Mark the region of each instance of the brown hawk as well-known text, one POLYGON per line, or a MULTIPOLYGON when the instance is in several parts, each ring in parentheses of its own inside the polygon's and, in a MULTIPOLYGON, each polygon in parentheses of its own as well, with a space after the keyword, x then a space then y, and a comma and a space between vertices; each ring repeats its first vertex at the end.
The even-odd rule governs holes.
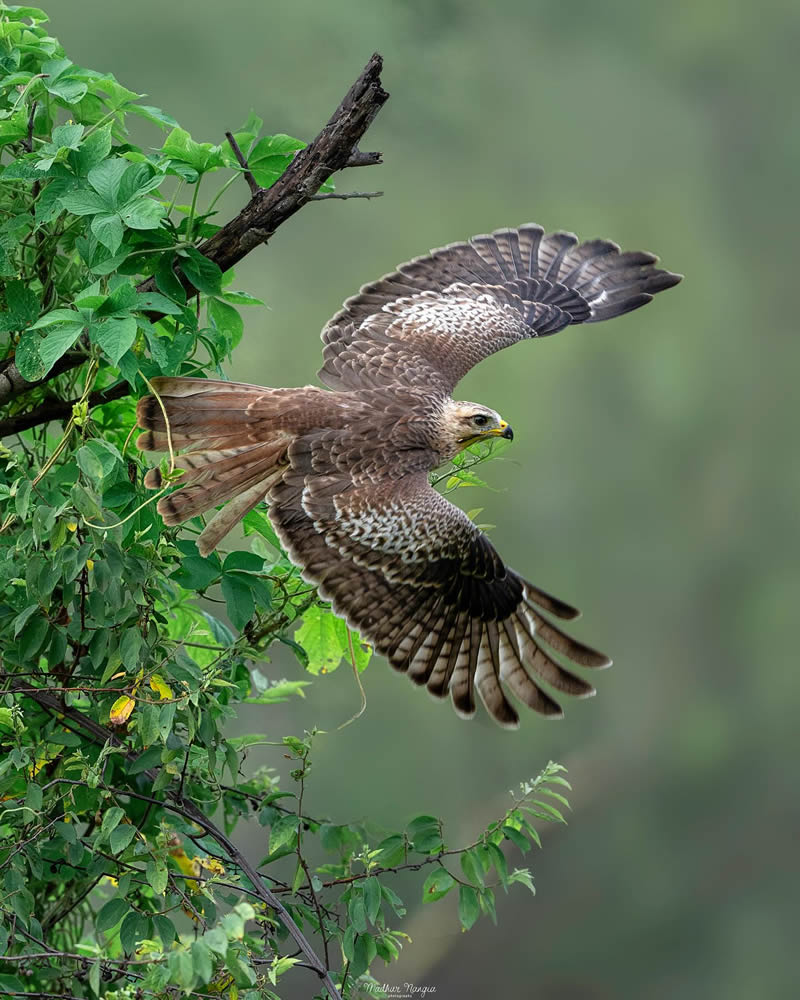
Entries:
MULTIPOLYGON (((544 716, 561 716, 561 708, 539 683, 571 695, 589 696, 595 689, 558 662, 559 655, 585 667, 608 667, 610 659, 565 635, 541 613, 572 620, 579 611, 532 585, 505 564, 488 539, 467 516, 430 486, 429 474, 471 443, 497 436, 512 438, 512 430, 492 408, 450 397, 459 380, 482 359, 520 341, 552 334, 572 324, 602 321, 636 309, 682 278, 655 266, 658 258, 647 252, 625 252, 606 239, 580 243, 572 233, 546 233, 533 223, 446 246, 405 264, 349 299, 322 331, 324 364, 318 376, 332 392, 317 387, 267 388, 227 381, 167 377, 154 380, 156 394, 138 402, 139 448, 159 451, 182 448, 180 489, 158 501, 165 524, 174 525, 226 503, 207 523, 197 542, 206 555, 245 514, 266 499, 272 524, 294 563, 341 616, 399 670, 440 698, 449 694, 458 715, 474 715, 477 692, 491 716, 505 727, 519 724, 509 693, 544 716)), ((162 486, 161 473, 153 468, 144 481, 150 489, 162 486)))

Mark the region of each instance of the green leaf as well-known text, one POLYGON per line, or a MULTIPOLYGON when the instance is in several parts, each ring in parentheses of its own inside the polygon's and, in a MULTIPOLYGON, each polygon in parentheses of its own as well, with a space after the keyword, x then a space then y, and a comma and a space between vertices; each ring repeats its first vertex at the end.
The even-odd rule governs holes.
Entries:
POLYGON ((140 230, 157 229, 166 214, 165 208, 158 202, 150 198, 142 198, 131 202, 121 209, 119 213, 124 224, 129 228, 140 230))
POLYGON ((125 815, 124 810, 117 806, 109 808, 105 813, 101 825, 101 834, 106 839, 116 827, 125 815))
POLYGON ((112 140, 112 126, 110 123, 89 134, 81 143, 78 149, 71 155, 70 159, 78 174, 84 176, 94 167, 106 158, 111 150, 112 140))
POLYGON ((381 887, 377 878, 373 876, 368 878, 364 885, 364 901, 367 918, 371 923, 375 924, 380 911, 381 899, 381 887))
POLYGON ((469 930, 475 923, 480 913, 480 907, 476 890, 468 886, 459 885, 459 898, 458 907, 459 919, 464 930, 469 930))
POLYGON ((136 828, 131 824, 125 824, 116 827, 112 832, 109 841, 112 854, 117 854, 127 848, 136 835, 136 828))
POLYGON ((101 966, 100 960, 98 958, 91 966, 89 973, 89 986, 93 993, 98 997, 100 996, 100 988, 101 966))
POLYGON ((502 829, 503 835, 518 847, 521 852, 525 853, 529 850, 531 845, 525 836, 520 831, 509 825, 505 825, 502 829))
POLYGON ((199 143, 192 139, 188 132, 176 126, 167 137, 161 150, 163 156, 189 164, 200 174, 223 164, 219 148, 209 143, 199 143))
POLYGON ((271 524, 265 516, 257 510, 253 510, 246 515, 242 522, 246 534, 257 533, 267 540, 276 550, 281 551, 281 547, 280 542, 271 524))
POLYGON ((264 562, 263 558, 254 553, 245 551, 237 550, 229 554, 225 559, 223 566, 223 572, 227 572, 235 570, 258 573, 262 572, 264 568, 264 562))
POLYGON ((26 331, 21 337, 17 345, 14 357, 19 372, 28 382, 34 382, 44 377, 48 369, 42 360, 38 350, 38 345, 41 340, 39 335, 26 331))
POLYGON ((129 672, 134 673, 138 668, 143 654, 147 652, 147 647, 138 629, 139 628, 130 628, 125 631, 119 647, 119 651, 122 662, 129 672))
POLYGON ((120 928, 120 943, 125 953, 130 954, 134 951, 138 942, 146 936, 147 930, 147 918, 143 915, 131 910, 125 917, 120 928))
POLYGON ((210 295, 218 295, 221 291, 222 273, 218 265, 192 247, 186 251, 187 256, 180 258, 180 265, 183 272, 186 277, 198 291, 210 295))
POLYGON ((108 212, 111 206, 96 192, 86 189, 81 189, 60 195, 59 201, 63 209, 77 216, 95 215, 95 214, 108 212))
POLYGON ((210 929, 203 934, 202 939, 210 950, 221 956, 226 954, 228 946, 228 938, 224 930, 220 927, 215 927, 210 929))
POLYGON ((483 885, 483 877, 480 865, 473 851, 469 850, 461 854, 460 861, 462 869, 467 880, 472 884, 483 885))
POLYGON ((180 303, 185 303, 187 298, 186 291, 173 267, 176 258, 170 253, 165 253, 160 258, 154 276, 157 288, 166 296, 180 303))
MULTIPOLYGON (((18 361, 22 375, 30 381, 34 381, 48 373, 56 362, 74 345, 84 328, 84 323, 80 321, 55 324, 43 338, 30 329, 23 334, 20 342, 25 344, 18 361)), ((69 310, 59 310, 59 312, 69 313, 73 316, 78 316, 76 312, 69 310)))
POLYGON ((153 919, 156 931, 163 945, 165 950, 169 949, 177 937, 177 933, 174 925, 170 919, 162 914, 154 914, 153 919))
POLYGON ((92 340, 99 345, 110 359, 116 364, 125 353, 133 344, 136 337, 137 325, 135 317, 130 316, 111 318, 102 323, 93 325, 91 329, 92 340))
POLYGON ((346 624, 329 610, 314 604, 303 613, 303 625, 295 632, 295 639, 307 653, 309 662, 308 669, 312 674, 327 673, 337 669, 343 657, 349 656, 346 624))
POLYGON ((124 899, 116 897, 107 902, 101 909, 98 914, 95 921, 96 930, 99 932, 104 932, 109 930, 115 926, 127 913, 130 909, 128 902, 124 899))
POLYGON ((120 217, 117 213, 104 213, 93 216, 90 228, 97 240, 113 254, 118 250, 123 238, 123 226, 120 217))
POLYGON ((21 281, 16 280, 5 283, 5 295, 7 311, 0 313, 0 330, 11 331, 23 331, 37 320, 39 313, 39 300, 36 294, 21 281))
POLYGON ((289 845, 294 846, 299 821, 297 815, 285 815, 280 818, 272 826, 270 830, 269 843, 269 849, 270 855, 274 854, 289 845))
POLYGON ((455 880, 449 872, 442 868, 437 868, 427 877, 423 885, 422 896, 423 903, 427 903, 435 901, 444 897, 456 884, 455 880))
POLYGON ((256 696, 246 697, 244 701, 250 704, 271 704, 289 701, 293 694, 305 698, 303 689, 311 684, 311 682, 298 680, 297 681, 281 680, 275 682, 256 696))
POLYGON ((264 301, 251 295, 247 292, 241 291, 226 290, 223 294, 224 300, 234 305, 253 306, 264 306, 264 301))
POLYGON ((102 161, 91 169, 88 174, 88 182, 100 197, 108 208, 114 208, 118 203, 118 195, 123 175, 129 167, 128 161, 118 157, 113 157, 102 161))
POLYGON ((138 293, 136 303, 139 310, 157 312, 167 315, 177 315, 183 312, 181 305, 164 295, 156 292, 149 292, 145 293, 138 293))
POLYGON ((228 614, 233 624, 240 631, 252 617, 255 609, 255 605, 252 591, 245 580, 235 574, 231 573, 222 577, 221 586, 222 592, 227 604, 228 614))
POLYGON ((212 583, 219 578, 221 572, 218 563, 210 559, 195 555, 189 555, 184 558, 179 569, 170 577, 185 589, 200 591, 204 590, 212 583))
POLYGON ((367 932, 366 911, 363 895, 355 890, 348 904, 348 913, 349 921, 359 935, 367 932))
POLYGON ((161 765, 162 750, 162 746, 152 746, 143 752, 133 761, 127 764, 126 768, 126 772, 129 776, 133 776, 151 768, 161 765))
POLYGON ((194 971, 203 985, 207 984, 213 976, 214 970, 214 963, 208 946, 202 939, 191 942, 191 954, 194 971))
POLYGON ((219 298, 211 298, 208 302, 208 312, 209 318, 215 328, 222 332, 229 340, 231 348, 237 346, 243 332, 243 321, 239 313, 235 308, 219 298))

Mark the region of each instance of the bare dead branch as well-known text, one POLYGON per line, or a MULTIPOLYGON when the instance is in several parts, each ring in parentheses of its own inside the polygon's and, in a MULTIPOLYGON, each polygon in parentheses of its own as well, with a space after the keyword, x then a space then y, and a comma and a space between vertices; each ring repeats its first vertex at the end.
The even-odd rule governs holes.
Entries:
MULTIPOLYGON (((382 58, 376 53, 371 58, 328 122, 314 140, 297 154, 282 176, 268 189, 259 189, 241 212, 197 249, 226 272, 259 245, 267 242, 277 229, 310 200, 330 176, 349 165, 358 166, 381 162, 380 153, 360 153, 356 147, 389 96, 380 82, 382 58)), ((29 382, 22 377, 12 357, 0 363, 0 405, 7 403, 17 396, 83 363, 84 355, 67 355, 41 381, 29 382)), ((151 277, 137 286, 140 292, 153 291, 156 285, 151 277)), ((8 427, 8 421, 0 421, 0 437, 16 432, 8 427)), ((194 292, 190 282, 183 278, 186 288, 194 292)))
POLYGON ((365 199, 369 200, 375 198, 383 196, 384 192, 380 191, 372 192, 343 192, 345 193, 334 192, 322 193, 314 195, 309 199, 313 201, 320 200, 327 200, 336 199, 340 200, 359 199, 365 199))

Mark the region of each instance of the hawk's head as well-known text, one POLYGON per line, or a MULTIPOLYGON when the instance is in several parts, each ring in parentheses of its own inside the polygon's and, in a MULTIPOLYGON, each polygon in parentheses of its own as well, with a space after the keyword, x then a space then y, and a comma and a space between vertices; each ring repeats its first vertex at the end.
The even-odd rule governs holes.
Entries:
POLYGON ((449 400, 443 409, 441 433, 441 449, 443 456, 452 457, 464 448, 480 440, 487 440, 498 437, 513 439, 513 431, 506 421, 495 411, 480 404, 464 401, 455 401, 449 400))

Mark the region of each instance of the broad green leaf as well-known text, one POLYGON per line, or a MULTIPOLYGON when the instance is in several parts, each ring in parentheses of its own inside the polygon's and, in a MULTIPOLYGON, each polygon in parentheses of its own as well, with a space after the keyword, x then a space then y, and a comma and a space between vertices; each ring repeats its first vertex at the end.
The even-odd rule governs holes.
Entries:
POLYGON ((303 625, 295 632, 295 639, 307 653, 309 662, 308 669, 312 674, 327 673, 336 670, 344 656, 349 656, 346 624, 329 610, 314 604, 303 613, 303 625))
POLYGON ((119 213, 124 225, 130 228, 140 230, 158 229, 161 221, 166 215, 166 211, 160 203, 150 198, 140 198, 132 201, 122 208, 119 213))
POLYGON ((221 285, 222 273, 218 265, 193 248, 189 248, 186 252, 187 256, 179 258, 180 266, 185 276, 199 292, 210 295, 215 295, 221 293, 221 285))
POLYGON ((120 217, 117 213, 104 213, 93 216, 90 229, 99 242, 113 254, 119 249, 123 238, 123 226, 120 217))
POLYGON ((294 845, 296 835, 299 821, 297 815, 284 815, 270 828, 269 847, 270 854, 274 854, 288 845, 294 845))
POLYGON ((522 853, 526 853, 530 848, 530 844, 525 836, 520 831, 509 825, 505 825, 502 829, 504 836, 515 844, 522 853))
MULTIPOLYGON (((31 381, 42 378, 65 353, 74 345, 84 328, 83 321, 56 324, 51 327, 45 336, 41 337, 30 329, 22 335, 20 343, 25 345, 18 360, 23 377, 31 381)), ((68 313, 73 317, 79 314, 70 310, 59 310, 59 312, 68 313)))
POLYGON ((111 318, 100 324, 93 325, 91 329, 92 340, 99 345, 113 362, 117 363, 125 352, 133 345, 137 330, 137 323, 134 316, 111 318))
POLYGON ((208 302, 208 315, 215 328, 223 332, 230 342, 231 347, 236 347, 243 333, 243 321, 237 310, 226 302, 218 298, 210 298, 208 302))
POLYGON ((125 814, 123 809, 117 806, 113 806, 104 813, 101 825, 101 833, 106 839, 117 826, 123 818, 125 814))
POLYGON ((427 877, 423 885, 422 894, 422 899, 423 903, 427 903, 435 901, 444 897, 456 884, 455 880, 449 872, 442 868, 437 868, 427 877))
POLYGON ((127 913, 131 909, 126 900, 117 897, 110 900, 102 907, 98 914, 95 922, 96 930, 100 932, 108 931, 118 923, 127 913))
POLYGON ((80 144, 79 148, 72 154, 70 158, 78 174, 85 175, 107 157, 110 152, 112 143, 112 127, 110 123, 89 134, 80 144))
POLYGON ((222 158, 219 146, 215 146, 209 143, 199 143, 192 139, 189 133, 177 126, 167 137, 161 150, 162 155, 188 164, 200 173, 210 170, 222 165, 222 158))
POLYGON ((96 192, 88 189, 81 189, 76 191, 69 192, 62 195, 59 200, 62 208, 74 215, 79 216, 94 215, 100 213, 107 213, 112 206, 96 192))
POLYGON ((367 918, 371 923, 375 924, 378 915, 380 911, 381 897, 381 887, 377 877, 369 877, 364 884, 364 901, 367 918))
POLYGON ((475 923, 480 913, 480 906, 476 890, 468 886, 459 885, 459 894, 458 911, 460 921, 464 930, 469 930, 475 923))
POLYGON ((228 615, 236 628, 241 630, 252 617, 255 609, 255 605, 252 591, 246 580, 234 573, 229 573, 222 577, 221 586, 222 592, 227 604, 228 615))
POLYGON ((117 198, 123 175, 129 166, 128 161, 118 157, 114 157, 102 161, 91 169, 88 174, 88 182, 108 207, 115 207, 118 203, 117 198))
POLYGON ((117 854, 124 850, 129 845, 136 835, 136 828, 131 824, 125 824, 117 827, 113 830, 109 839, 111 853, 117 854))

